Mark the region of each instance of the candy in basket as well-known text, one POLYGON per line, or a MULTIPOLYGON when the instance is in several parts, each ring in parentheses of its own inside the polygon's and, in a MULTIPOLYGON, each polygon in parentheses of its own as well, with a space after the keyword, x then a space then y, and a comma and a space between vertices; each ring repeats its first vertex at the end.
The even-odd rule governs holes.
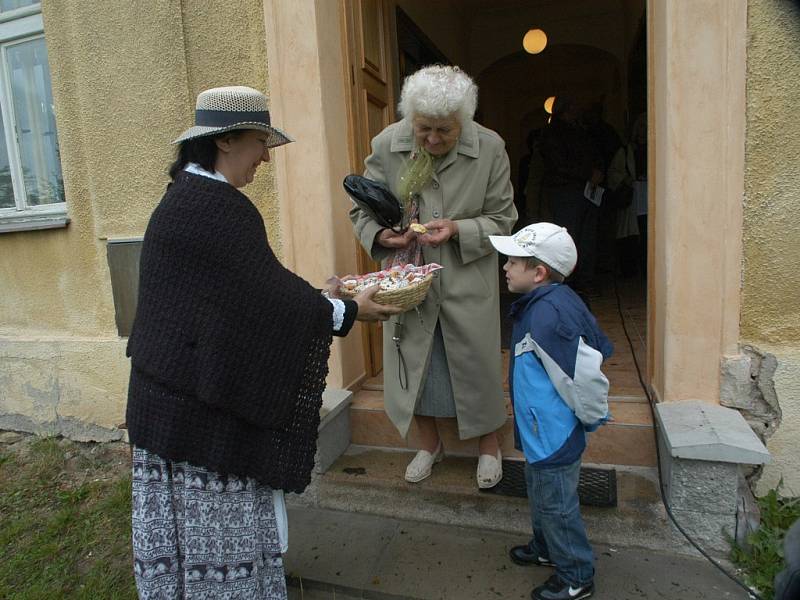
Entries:
POLYGON ((338 286, 339 296, 343 298, 352 298, 362 291, 375 285, 380 285, 380 289, 373 298, 379 304, 399 306, 402 310, 410 310, 422 303, 432 282, 434 272, 442 268, 439 264, 431 263, 418 267, 412 264, 392 267, 384 270, 363 275, 349 275, 339 278, 334 278, 330 281, 338 286))

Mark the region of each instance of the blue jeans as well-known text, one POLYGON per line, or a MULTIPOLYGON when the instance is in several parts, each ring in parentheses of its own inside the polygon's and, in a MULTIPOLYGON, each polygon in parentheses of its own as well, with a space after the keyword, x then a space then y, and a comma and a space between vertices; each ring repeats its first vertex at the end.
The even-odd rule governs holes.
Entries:
POLYGON ((592 581, 594 574, 594 559, 593 552, 588 540, 580 511, 579 500, 577 492, 581 461, 579 459, 570 465, 547 468, 536 468, 526 462, 525 472, 533 532, 533 537, 530 543, 530 550, 543 558, 549 558, 556 566, 556 572, 561 579, 574 587, 578 587, 592 581))

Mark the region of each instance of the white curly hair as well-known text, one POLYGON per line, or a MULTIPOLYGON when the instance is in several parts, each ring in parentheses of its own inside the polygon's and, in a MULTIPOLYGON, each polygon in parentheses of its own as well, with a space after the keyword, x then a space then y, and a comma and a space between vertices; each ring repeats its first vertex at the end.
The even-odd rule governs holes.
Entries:
POLYGON ((410 120, 417 115, 436 118, 444 118, 455 113, 463 127, 472 121, 477 107, 477 87, 473 80, 457 66, 430 65, 417 71, 405 79, 402 89, 398 110, 405 120, 410 120))

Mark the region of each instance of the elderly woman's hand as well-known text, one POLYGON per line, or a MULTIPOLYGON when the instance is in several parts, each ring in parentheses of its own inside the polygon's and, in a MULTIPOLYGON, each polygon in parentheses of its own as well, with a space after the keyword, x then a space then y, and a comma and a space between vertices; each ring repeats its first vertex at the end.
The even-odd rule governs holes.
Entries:
POLYGON ((356 319, 360 321, 384 321, 393 315, 401 313, 403 310, 395 306, 379 304, 373 300, 373 296, 380 290, 380 285, 375 285, 368 288, 356 295, 353 299, 358 305, 358 311, 356 319))
POLYGON ((438 220, 434 220, 424 224, 424 226, 429 232, 419 236, 419 243, 422 245, 435 247, 446 242, 453 237, 458 234, 458 224, 454 221, 447 219, 442 219, 438 220))
POLYGON ((390 229, 382 229, 377 238, 377 243, 386 248, 397 249, 406 249, 417 236, 415 232, 409 229, 404 233, 400 234, 395 232, 390 229))

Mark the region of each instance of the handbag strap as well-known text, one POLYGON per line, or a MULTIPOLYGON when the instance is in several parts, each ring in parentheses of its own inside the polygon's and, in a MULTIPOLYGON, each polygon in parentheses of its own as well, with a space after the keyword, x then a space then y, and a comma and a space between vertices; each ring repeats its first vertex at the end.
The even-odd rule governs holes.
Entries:
POLYGON ((400 346, 402 329, 403 326, 402 321, 403 315, 400 315, 395 322, 394 327, 394 333, 392 338, 398 355, 398 377, 402 391, 408 391, 408 376, 406 363, 400 346))

